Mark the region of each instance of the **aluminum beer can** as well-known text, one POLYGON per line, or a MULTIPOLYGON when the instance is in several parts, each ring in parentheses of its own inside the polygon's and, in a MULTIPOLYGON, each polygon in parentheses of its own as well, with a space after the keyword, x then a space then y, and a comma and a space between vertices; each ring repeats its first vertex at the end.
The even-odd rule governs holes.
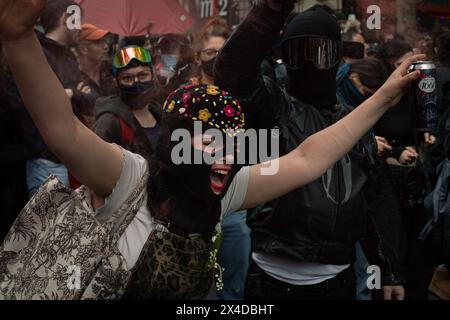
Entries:
POLYGON ((416 130, 432 132, 436 129, 438 122, 438 103, 436 83, 436 67, 432 61, 418 61, 411 66, 409 71, 412 72, 418 70, 421 72, 420 76, 414 83, 413 87, 414 109, 416 117, 416 125, 415 123, 416 130))

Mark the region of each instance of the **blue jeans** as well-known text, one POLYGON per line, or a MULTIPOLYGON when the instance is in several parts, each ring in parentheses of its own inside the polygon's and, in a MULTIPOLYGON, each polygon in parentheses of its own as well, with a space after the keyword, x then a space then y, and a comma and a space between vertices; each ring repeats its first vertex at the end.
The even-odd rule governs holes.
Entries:
POLYGON ((39 158, 40 159, 27 160, 27 181, 28 193, 30 198, 34 196, 34 195, 40 187, 47 179, 51 175, 56 176, 60 182, 69 187, 69 180, 67 168, 64 165, 55 163, 51 161, 45 159, 39 158))
POLYGON ((246 223, 246 211, 242 211, 231 214, 224 219, 222 226, 222 230, 224 237, 219 254, 219 263, 224 268, 223 279, 224 289, 216 292, 218 300, 241 300, 244 298, 245 284, 249 266, 251 247, 250 230, 246 223))
POLYGON ((372 300, 372 294, 371 290, 367 287, 367 281, 370 275, 367 271, 369 264, 359 242, 356 245, 356 261, 354 265, 357 281, 357 300, 372 300))

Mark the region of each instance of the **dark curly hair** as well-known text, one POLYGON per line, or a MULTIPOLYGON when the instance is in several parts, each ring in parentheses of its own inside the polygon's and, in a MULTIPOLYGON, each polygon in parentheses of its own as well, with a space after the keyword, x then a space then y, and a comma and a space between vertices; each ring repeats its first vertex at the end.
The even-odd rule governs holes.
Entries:
POLYGON ((214 17, 206 21, 202 28, 194 35, 193 43, 193 47, 194 53, 198 55, 201 51, 203 46, 203 42, 208 40, 212 37, 220 37, 226 39, 230 37, 232 31, 230 27, 227 23, 223 18, 214 17))

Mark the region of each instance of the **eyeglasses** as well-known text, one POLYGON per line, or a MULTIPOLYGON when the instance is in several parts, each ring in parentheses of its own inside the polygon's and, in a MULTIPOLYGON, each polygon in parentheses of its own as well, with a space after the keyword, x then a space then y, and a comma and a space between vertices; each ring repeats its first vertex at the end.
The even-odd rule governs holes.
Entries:
POLYGON ((211 49, 205 49, 201 51, 202 55, 208 60, 212 59, 217 56, 220 51, 220 50, 209 48, 211 49))
POLYGON ((132 85, 135 81, 137 78, 137 81, 142 82, 150 81, 152 77, 152 76, 151 72, 141 72, 139 73, 134 75, 132 74, 128 74, 124 75, 121 77, 119 79, 120 82, 127 85, 132 85))
POLYGON ((152 60, 150 52, 146 49, 141 47, 134 46, 130 46, 123 49, 113 57, 113 66, 115 69, 119 69, 127 67, 134 59, 142 63, 147 64, 151 64, 152 60))

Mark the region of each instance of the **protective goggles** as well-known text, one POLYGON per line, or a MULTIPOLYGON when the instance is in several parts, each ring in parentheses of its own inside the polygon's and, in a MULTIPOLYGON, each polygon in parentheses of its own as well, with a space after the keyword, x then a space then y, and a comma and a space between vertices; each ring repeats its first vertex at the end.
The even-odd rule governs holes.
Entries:
POLYGON ((134 59, 144 64, 151 64, 152 60, 150 52, 146 49, 141 47, 135 46, 131 46, 123 49, 114 56, 113 61, 113 67, 115 70, 124 68, 128 66, 134 59))
POLYGON ((341 42, 322 37, 312 36, 302 36, 300 37, 295 37, 284 40, 282 44, 282 54, 284 63, 292 69, 301 69, 307 61, 312 62, 315 67, 320 70, 326 70, 331 69, 340 63, 342 56, 342 52, 343 50, 341 42))

